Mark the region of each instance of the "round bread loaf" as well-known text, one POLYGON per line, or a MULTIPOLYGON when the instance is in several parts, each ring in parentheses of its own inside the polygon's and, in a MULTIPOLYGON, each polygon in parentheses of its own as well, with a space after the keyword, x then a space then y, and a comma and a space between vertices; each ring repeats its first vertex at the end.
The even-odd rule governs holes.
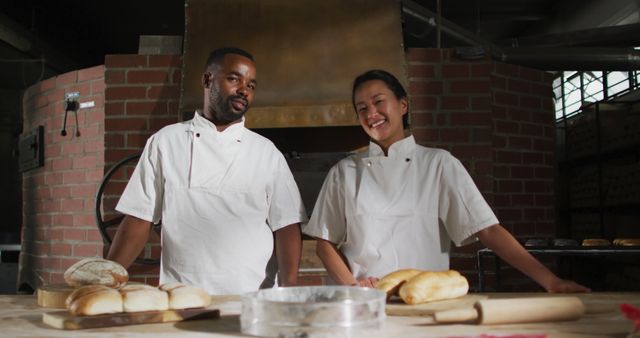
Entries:
POLYGON ((123 286, 128 282, 128 274, 126 269, 121 265, 112 261, 99 258, 86 258, 77 262, 67 269, 64 274, 64 280, 68 285, 76 287, 86 285, 103 285, 116 288, 123 286))
POLYGON ((211 304, 211 296, 204 290, 198 287, 186 285, 179 283, 169 283, 159 286, 159 289, 167 292, 169 297, 169 309, 182 309, 191 308, 206 307, 211 304))
POLYGON ((469 287, 467 279, 458 272, 454 270, 446 271, 425 271, 408 280, 400 287, 399 294, 405 303, 410 304, 418 304, 433 301, 449 299, 460 297, 468 293, 469 287))
POLYGON ((375 288, 384 292, 387 293, 387 298, 388 298, 394 295, 398 295, 398 292, 402 284, 406 282, 406 281, 424 271, 421 270, 413 269, 402 269, 390 273, 386 275, 375 284, 375 288))

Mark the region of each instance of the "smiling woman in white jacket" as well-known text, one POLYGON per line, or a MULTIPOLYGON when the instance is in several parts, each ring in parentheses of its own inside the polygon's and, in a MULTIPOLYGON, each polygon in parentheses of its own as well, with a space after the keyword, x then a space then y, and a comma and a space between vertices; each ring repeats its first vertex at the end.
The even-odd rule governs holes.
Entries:
POLYGON ((408 98, 405 90, 394 76, 384 70, 371 70, 357 77, 353 85, 352 100, 361 126, 371 139, 368 149, 343 159, 330 170, 319 195, 309 223, 303 227, 303 232, 318 239, 317 252, 332 279, 339 284, 373 287, 378 278, 396 270, 410 268, 436 271, 449 270, 450 243, 460 246, 479 240, 503 259, 533 279, 549 292, 586 292, 590 289, 573 282, 560 279, 526 251, 509 232, 503 228, 462 164, 447 151, 417 145, 412 135, 406 135, 402 119, 408 112, 408 98))

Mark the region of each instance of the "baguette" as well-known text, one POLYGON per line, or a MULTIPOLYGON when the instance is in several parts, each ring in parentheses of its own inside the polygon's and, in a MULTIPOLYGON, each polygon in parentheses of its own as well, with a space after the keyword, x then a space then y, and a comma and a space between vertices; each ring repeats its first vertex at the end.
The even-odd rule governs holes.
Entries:
POLYGON ((206 291, 198 287, 186 285, 174 282, 161 285, 159 289, 167 292, 169 299, 169 309, 182 309, 191 308, 206 307, 211 304, 211 297, 206 291))
POLYGON ((64 274, 64 281, 70 286, 77 287, 87 285, 102 285, 110 287, 118 288, 126 285, 128 278, 127 270, 121 265, 115 262, 98 258, 86 258, 77 262, 68 268, 64 274))
POLYGON ((408 280, 400 287, 399 294, 405 303, 410 304, 418 304, 432 301, 450 299, 460 297, 468 293, 469 287, 467 279, 458 272, 454 270, 446 271, 426 271, 419 274, 408 280))
POLYGON ((386 275, 376 283, 375 288, 384 292, 387 293, 387 299, 394 295, 398 295, 398 292, 403 283, 422 272, 421 270, 413 269, 402 269, 390 273, 386 275))

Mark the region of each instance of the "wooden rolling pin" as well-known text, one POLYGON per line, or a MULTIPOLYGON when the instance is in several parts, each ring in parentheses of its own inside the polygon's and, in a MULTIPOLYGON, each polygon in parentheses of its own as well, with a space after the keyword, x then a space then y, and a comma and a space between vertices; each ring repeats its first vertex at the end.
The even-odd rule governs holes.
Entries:
POLYGON ((472 308, 467 308, 450 310, 435 312, 433 316, 436 323, 450 323, 473 322, 480 324, 499 324, 545 322, 575 320, 581 317, 585 312, 585 306, 579 298, 575 297, 537 297, 533 298, 489 299, 476 301, 472 308))

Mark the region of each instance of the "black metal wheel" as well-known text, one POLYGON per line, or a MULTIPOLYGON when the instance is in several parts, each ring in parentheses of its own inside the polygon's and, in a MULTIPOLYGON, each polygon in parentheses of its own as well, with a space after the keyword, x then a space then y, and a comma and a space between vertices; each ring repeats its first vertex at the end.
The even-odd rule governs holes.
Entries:
MULTIPOLYGON (((105 244, 110 245, 114 242, 108 229, 116 227, 120 224, 124 217, 124 215, 113 211, 111 214, 117 213, 117 215, 110 215, 110 219, 104 219, 109 216, 103 215, 103 199, 105 191, 114 174, 129 166, 130 167, 134 167, 142 154, 135 154, 127 157, 114 164, 104 176, 97 191, 95 201, 95 213, 97 225, 105 244)), ((134 261, 140 264, 152 265, 159 264, 159 259, 147 258, 138 258, 134 261)), ((160 233, 161 222, 157 224, 153 224, 152 228, 156 233, 160 233)))

